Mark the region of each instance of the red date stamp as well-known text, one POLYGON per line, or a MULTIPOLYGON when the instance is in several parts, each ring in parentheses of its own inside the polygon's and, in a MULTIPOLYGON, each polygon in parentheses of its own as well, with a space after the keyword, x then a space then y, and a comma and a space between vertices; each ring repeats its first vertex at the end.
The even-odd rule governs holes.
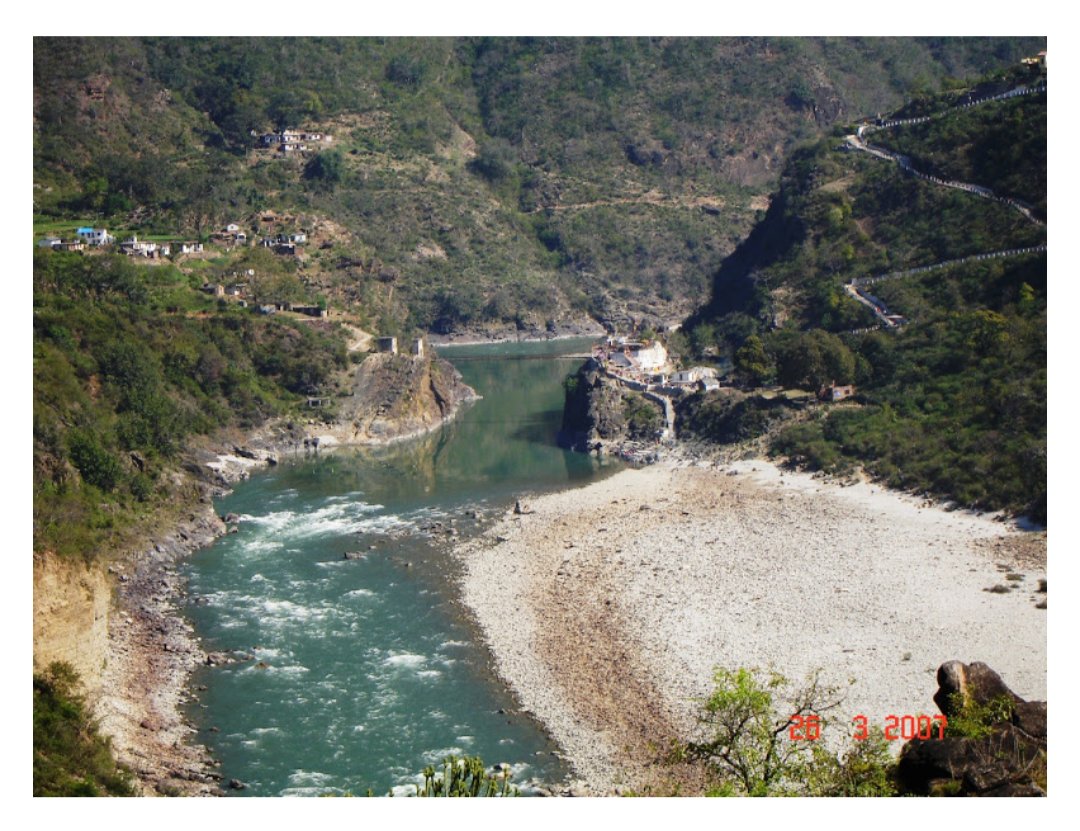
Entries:
MULTIPOLYGON (((940 739, 944 737, 947 719, 944 715, 890 715, 885 716, 884 737, 887 741, 902 740, 928 740, 935 737, 940 739)), ((813 714, 795 714, 790 718, 789 737, 791 741, 813 741, 821 738, 822 724, 820 716, 813 714)), ((870 718, 860 714, 851 719, 855 729, 852 738, 859 741, 868 739, 870 735, 870 718)))

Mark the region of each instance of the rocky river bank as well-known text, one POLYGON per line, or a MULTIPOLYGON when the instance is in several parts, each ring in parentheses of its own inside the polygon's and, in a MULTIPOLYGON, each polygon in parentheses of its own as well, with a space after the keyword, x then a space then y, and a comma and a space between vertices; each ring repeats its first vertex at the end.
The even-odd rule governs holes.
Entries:
POLYGON ((44 559, 35 563, 35 667, 74 658, 102 732, 111 737, 117 758, 137 775, 137 787, 143 795, 220 795, 231 783, 222 783, 214 760, 182 712, 190 697, 190 676, 197 666, 240 659, 244 656, 206 654, 181 610, 187 595, 178 567, 184 558, 230 530, 224 518, 215 515, 213 503, 235 483, 290 456, 321 452, 334 445, 383 443, 439 427, 476 395, 445 361, 402 358, 392 379, 378 356, 370 356, 368 369, 358 373, 357 393, 337 420, 276 420, 250 432, 230 431, 190 446, 181 467, 172 476, 173 507, 156 523, 163 531, 151 534, 125 552, 113 552, 104 564, 80 570, 44 559), (357 413, 378 412, 379 427, 357 436, 357 413), (403 372, 410 383, 397 384, 403 372))

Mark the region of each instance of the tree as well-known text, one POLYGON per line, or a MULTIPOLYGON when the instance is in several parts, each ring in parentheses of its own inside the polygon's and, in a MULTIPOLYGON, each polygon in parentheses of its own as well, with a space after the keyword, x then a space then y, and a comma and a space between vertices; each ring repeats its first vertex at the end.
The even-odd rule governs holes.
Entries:
POLYGON ((803 732, 804 740, 793 740, 793 728, 815 724, 806 717, 813 717, 820 728, 820 715, 840 704, 835 691, 820 684, 817 673, 811 675, 801 689, 791 690, 789 680, 771 670, 763 682, 754 671, 743 668, 734 671, 721 668, 716 670, 714 691, 704 704, 699 719, 711 735, 704 741, 688 745, 689 757, 704 761, 719 781, 718 795, 770 796, 799 794, 813 753, 814 742, 803 732))
POLYGON ((53 663, 42 673, 33 676, 33 796, 94 796, 105 795, 128 796, 135 794, 130 772, 114 760, 109 739, 101 735, 81 691, 78 676, 69 664, 53 663))
POLYGON ((70 432, 68 453, 70 458, 84 481, 106 492, 112 491, 123 476, 123 470, 119 462, 99 441, 94 432, 86 429, 75 429, 70 432))
POLYGON ((825 748, 818 740, 825 722, 822 715, 841 704, 836 689, 821 684, 818 671, 811 673, 800 687, 795 688, 787 679, 772 670, 762 679, 755 669, 716 669, 714 692, 704 701, 699 720, 709 734, 705 740, 684 745, 680 757, 704 762, 716 785, 708 793, 723 796, 881 796, 894 794, 892 764, 887 744, 878 732, 839 755, 825 748))
POLYGON ((517 163, 517 154, 513 146, 507 140, 498 137, 481 143, 477 157, 470 162, 470 168, 492 182, 500 181, 510 176, 513 172, 517 163))
POLYGON ((856 364, 854 355, 838 336, 821 330, 814 330, 810 332, 794 335, 781 344, 777 356, 777 369, 778 379, 785 387, 817 390, 830 382, 850 383, 854 380, 856 364))
POLYGON ((772 379, 776 372, 775 362, 766 350, 760 337, 756 335, 751 335, 736 353, 734 361, 736 372, 748 383, 754 386, 758 386, 772 379))
POLYGON ((306 179, 318 182, 328 187, 332 187, 342 180, 344 166, 344 160, 340 151, 323 151, 314 157, 305 165, 304 174, 306 179))
POLYGON ((415 90, 420 88, 424 79, 425 69, 421 61, 408 55, 397 55, 388 63, 385 73, 386 79, 398 85, 415 90))

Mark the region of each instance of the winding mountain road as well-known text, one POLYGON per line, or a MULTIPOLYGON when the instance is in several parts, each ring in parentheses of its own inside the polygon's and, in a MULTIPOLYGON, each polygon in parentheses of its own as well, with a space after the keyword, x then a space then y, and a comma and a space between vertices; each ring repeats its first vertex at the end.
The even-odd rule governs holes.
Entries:
MULTIPOLYGON (((999 196, 991 189, 981 185, 936 177, 917 169, 908 156, 865 142, 863 136, 875 131, 923 123, 957 111, 967 109, 990 102, 1046 92, 1044 84, 1037 87, 1019 87, 1004 93, 979 99, 926 116, 909 119, 900 119, 859 126, 856 133, 844 137, 847 147, 896 164, 907 173, 935 185, 964 191, 1015 209, 1036 226, 1045 227, 1045 222, 1036 216, 1031 205, 1016 198, 999 196)), ((1044 244, 1034 247, 1006 249, 954 259, 919 267, 868 277, 856 278, 844 286, 845 292, 859 303, 871 309, 880 322, 879 328, 897 329, 908 322, 907 318, 890 311, 880 299, 866 291, 866 287, 885 281, 918 275, 970 262, 1046 252, 1048 246, 1044 244)))
POLYGON ((992 189, 980 185, 937 177, 918 170, 907 156, 884 148, 866 143, 858 134, 852 134, 845 137, 846 145, 854 149, 897 164, 906 172, 920 179, 940 186, 964 191, 999 203, 1014 208, 1035 225, 1045 226, 1044 222, 1035 215, 1033 207, 1027 203, 1013 197, 998 196, 992 189))

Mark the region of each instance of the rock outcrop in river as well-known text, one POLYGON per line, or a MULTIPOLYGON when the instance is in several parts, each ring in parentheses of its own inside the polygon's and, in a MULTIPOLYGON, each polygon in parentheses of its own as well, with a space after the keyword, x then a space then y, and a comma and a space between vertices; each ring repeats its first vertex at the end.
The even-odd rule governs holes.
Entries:
POLYGON ((602 371, 595 361, 590 360, 577 374, 569 377, 565 383, 566 395, 559 444, 581 452, 608 452, 617 449, 627 443, 641 441, 655 445, 657 431, 663 426, 664 415, 659 406, 639 393, 622 386, 602 371))
POLYGON ((389 354, 376 354, 368 357, 358 369, 352 396, 342 402, 340 414, 330 434, 337 442, 345 444, 377 444, 426 432, 453 417, 461 405, 477 398, 475 391, 463 382, 460 373, 448 362, 436 357, 423 357, 389 354))

